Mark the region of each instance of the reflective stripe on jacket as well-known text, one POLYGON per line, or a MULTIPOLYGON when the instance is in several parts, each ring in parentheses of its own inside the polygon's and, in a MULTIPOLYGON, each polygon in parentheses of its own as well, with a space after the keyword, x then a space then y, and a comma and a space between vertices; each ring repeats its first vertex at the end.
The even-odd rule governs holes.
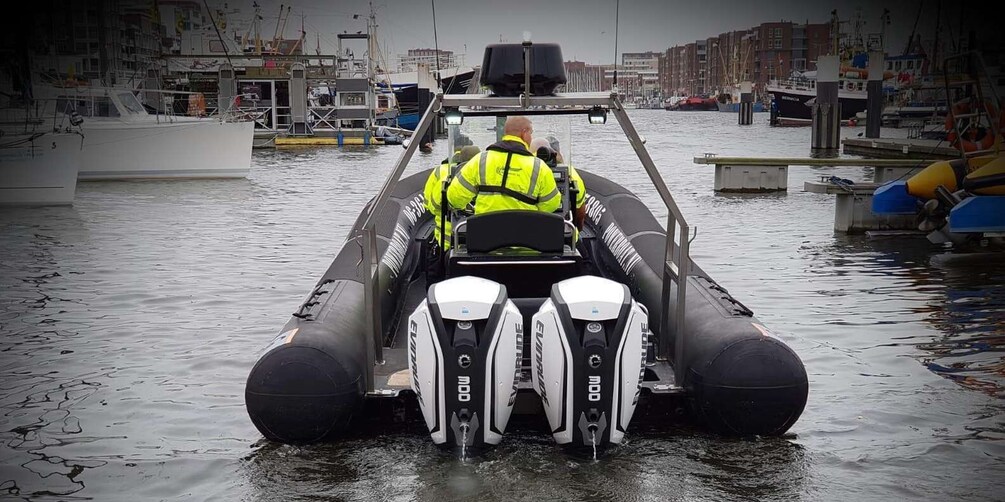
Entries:
POLYGON ((517 136, 505 135, 502 140, 487 148, 484 152, 468 161, 457 173, 450 184, 447 193, 449 204, 454 208, 463 208, 476 196, 474 212, 478 214, 503 210, 539 210, 545 212, 553 212, 561 206, 561 198, 555 182, 552 170, 542 161, 528 151, 527 145, 517 136))
POLYGON ((574 183, 578 191, 576 195, 576 199, 574 202, 574 210, 582 207, 585 202, 586 189, 585 184, 575 168, 570 165, 568 170, 571 183, 574 183))
POLYGON ((433 215, 434 221, 434 234, 436 241, 440 243, 442 249, 446 250, 450 248, 451 224, 449 219, 443 222, 447 242, 443 242, 440 235, 441 221, 443 218, 443 212, 441 206, 441 193, 443 181, 449 177, 450 171, 450 165, 447 163, 443 163, 432 170, 425 183, 423 192, 425 208, 433 215))

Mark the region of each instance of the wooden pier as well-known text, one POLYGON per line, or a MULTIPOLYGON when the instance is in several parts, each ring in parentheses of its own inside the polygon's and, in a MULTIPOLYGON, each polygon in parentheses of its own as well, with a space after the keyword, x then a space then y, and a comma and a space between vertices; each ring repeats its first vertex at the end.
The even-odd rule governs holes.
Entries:
POLYGON ((847 138, 842 141, 844 154, 863 155, 892 159, 915 159, 920 158, 946 160, 960 158, 959 150, 951 146, 948 141, 900 138, 896 139, 884 138, 847 138))

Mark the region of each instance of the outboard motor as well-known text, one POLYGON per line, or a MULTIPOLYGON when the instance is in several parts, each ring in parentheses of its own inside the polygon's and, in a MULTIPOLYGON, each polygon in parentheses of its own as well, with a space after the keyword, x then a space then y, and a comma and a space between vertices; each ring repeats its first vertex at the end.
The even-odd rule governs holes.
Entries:
POLYGON ((648 314, 644 306, 633 300, 626 285, 592 275, 563 280, 553 286, 551 295, 533 317, 532 374, 534 388, 540 396, 555 439, 561 445, 594 447, 621 442, 636 406, 641 388, 648 345, 648 314))
POLYGON ((409 318, 408 366, 412 376, 411 384, 434 443, 465 450, 499 443, 507 425, 516 397, 522 352, 523 334, 522 317, 516 306, 508 299, 505 287, 493 281, 475 277, 466 276, 446 280, 430 286, 426 300, 420 304, 409 318))

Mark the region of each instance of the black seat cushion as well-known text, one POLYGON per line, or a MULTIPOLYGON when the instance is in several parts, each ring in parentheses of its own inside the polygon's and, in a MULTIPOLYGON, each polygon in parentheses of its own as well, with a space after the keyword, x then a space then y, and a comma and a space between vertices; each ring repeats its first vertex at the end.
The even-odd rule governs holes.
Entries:
POLYGON ((487 253, 501 248, 513 246, 528 248, 544 253, 562 253, 565 235, 563 218, 559 214, 522 210, 505 210, 473 216, 467 219, 466 238, 466 245, 469 253, 487 253))

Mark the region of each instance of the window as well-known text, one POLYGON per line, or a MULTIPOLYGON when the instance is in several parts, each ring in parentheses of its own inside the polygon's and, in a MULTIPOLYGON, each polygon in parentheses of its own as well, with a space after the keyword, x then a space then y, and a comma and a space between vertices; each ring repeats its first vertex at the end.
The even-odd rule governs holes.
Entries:
POLYGON ((914 67, 914 61, 912 60, 908 60, 907 63, 906 68, 909 69, 913 69, 914 67))
POLYGON ((365 94, 359 93, 345 93, 341 95, 342 99, 342 106, 356 106, 365 105, 365 94))
POLYGON ((117 109, 108 97, 95 97, 92 102, 93 106, 90 116, 95 117, 120 117, 119 113, 117 109))

